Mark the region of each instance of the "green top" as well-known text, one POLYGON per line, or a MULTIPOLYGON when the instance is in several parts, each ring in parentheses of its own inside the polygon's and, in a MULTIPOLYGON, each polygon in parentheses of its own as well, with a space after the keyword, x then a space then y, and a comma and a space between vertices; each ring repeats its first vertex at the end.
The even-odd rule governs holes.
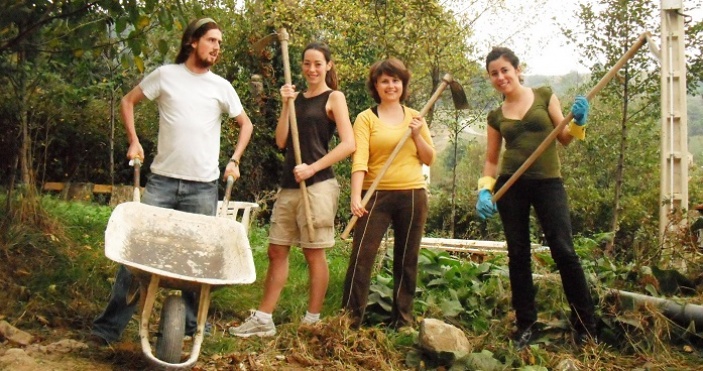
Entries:
MULTIPOLYGON (((548 112, 548 107, 552 92, 551 87, 541 87, 533 90, 534 96, 534 102, 521 120, 505 118, 502 113, 502 106, 488 113, 488 125, 497 130, 505 140, 505 148, 501 164, 500 175, 512 175, 519 168, 553 130, 554 126, 548 112)), ((526 179, 537 179, 560 178, 560 162, 555 141, 553 141, 542 154, 525 172, 522 176, 526 179)))

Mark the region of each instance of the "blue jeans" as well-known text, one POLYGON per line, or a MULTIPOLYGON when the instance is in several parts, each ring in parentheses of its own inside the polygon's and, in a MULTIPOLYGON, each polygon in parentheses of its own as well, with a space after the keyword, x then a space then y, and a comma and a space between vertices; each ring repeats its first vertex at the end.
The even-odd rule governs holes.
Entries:
MULTIPOLYGON (((207 182, 199 182, 176 179, 155 174, 151 174, 146 185, 146 190, 142 198, 144 204, 194 213, 215 216, 217 207, 218 193, 217 181, 207 182)), ((93 322, 92 334, 99 336, 109 342, 114 342, 118 341, 137 308, 138 303, 127 305, 128 292, 134 276, 124 266, 120 264, 108 303, 104 311, 93 322)), ((183 291, 183 296, 186 303, 186 334, 191 335, 195 332, 197 325, 196 315, 198 303, 196 293, 183 291)))
MULTIPOLYGON (((533 283, 531 265, 531 248, 529 218, 531 207, 534 208, 547 243, 560 274, 564 291, 571 309, 571 322, 577 331, 588 331, 593 334, 596 327, 593 302, 578 255, 574 251, 569 209, 565 190, 561 179, 524 179, 520 178, 498 201, 497 205, 503 225, 508 248, 509 268, 512 296, 512 303, 516 316, 517 328, 523 329, 529 326, 537 320, 537 311, 535 303, 535 289, 533 283)), ((508 176, 500 176, 496 184, 496 189, 500 189, 507 180, 508 176)))

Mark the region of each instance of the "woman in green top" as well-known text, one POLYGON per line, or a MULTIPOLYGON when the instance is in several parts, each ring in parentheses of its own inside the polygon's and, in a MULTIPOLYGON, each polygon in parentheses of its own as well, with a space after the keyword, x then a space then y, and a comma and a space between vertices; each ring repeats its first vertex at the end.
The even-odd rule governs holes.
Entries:
MULTIPOLYGON (((568 202, 561 175, 556 143, 552 142, 548 148, 496 203, 503 224, 509 255, 509 270, 512 293, 512 304, 516 314, 517 330, 514 343, 518 349, 526 346, 535 338, 537 315, 531 268, 531 249, 529 223, 530 210, 534 208, 553 258, 561 275, 563 287, 572 312, 571 322, 575 330, 574 340, 579 345, 596 339, 596 326, 593 303, 578 255, 574 251, 568 202)), ((505 97, 500 107, 489 113, 487 132, 487 152, 482 176, 478 183, 479 194, 476 208, 482 219, 490 217, 497 210, 491 199, 494 185, 499 188, 506 182, 564 118, 559 100, 549 87, 532 89, 522 85, 519 76, 520 71, 519 60, 509 48, 499 47, 492 50, 486 58, 486 67, 493 87, 505 97), (498 169, 498 160, 503 139, 505 144, 499 176, 495 179, 498 169)), ((562 145, 566 145, 576 138, 583 139, 589 102, 583 97, 577 97, 571 109, 574 119, 556 138, 562 145)))

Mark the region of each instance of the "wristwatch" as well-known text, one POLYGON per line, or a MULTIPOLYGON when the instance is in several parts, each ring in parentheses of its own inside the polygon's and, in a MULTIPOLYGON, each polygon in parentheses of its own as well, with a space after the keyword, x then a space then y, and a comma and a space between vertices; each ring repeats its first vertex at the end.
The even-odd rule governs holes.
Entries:
POLYGON ((238 162, 240 161, 234 158, 230 158, 229 162, 231 162, 235 164, 235 166, 237 166, 238 167, 240 163, 238 162))

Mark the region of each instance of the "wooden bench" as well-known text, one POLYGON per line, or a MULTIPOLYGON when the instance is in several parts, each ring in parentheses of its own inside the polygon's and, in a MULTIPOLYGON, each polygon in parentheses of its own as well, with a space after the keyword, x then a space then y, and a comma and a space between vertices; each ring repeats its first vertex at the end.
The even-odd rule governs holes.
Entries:
MULTIPOLYGON (((87 183, 80 182, 76 183, 66 182, 67 183, 55 182, 46 182, 43 186, 43 191, 55 191, 60 193, 60 198, 65 200, 90 202, 94 199, 93 194, 99 194, 110 195, 110 206, 115 206, 123 202, 132 201, 133 197, 133 186, 127 185, 111 185, 87 183)), ((142 193, 144 189, 141 187, 142 193)))

